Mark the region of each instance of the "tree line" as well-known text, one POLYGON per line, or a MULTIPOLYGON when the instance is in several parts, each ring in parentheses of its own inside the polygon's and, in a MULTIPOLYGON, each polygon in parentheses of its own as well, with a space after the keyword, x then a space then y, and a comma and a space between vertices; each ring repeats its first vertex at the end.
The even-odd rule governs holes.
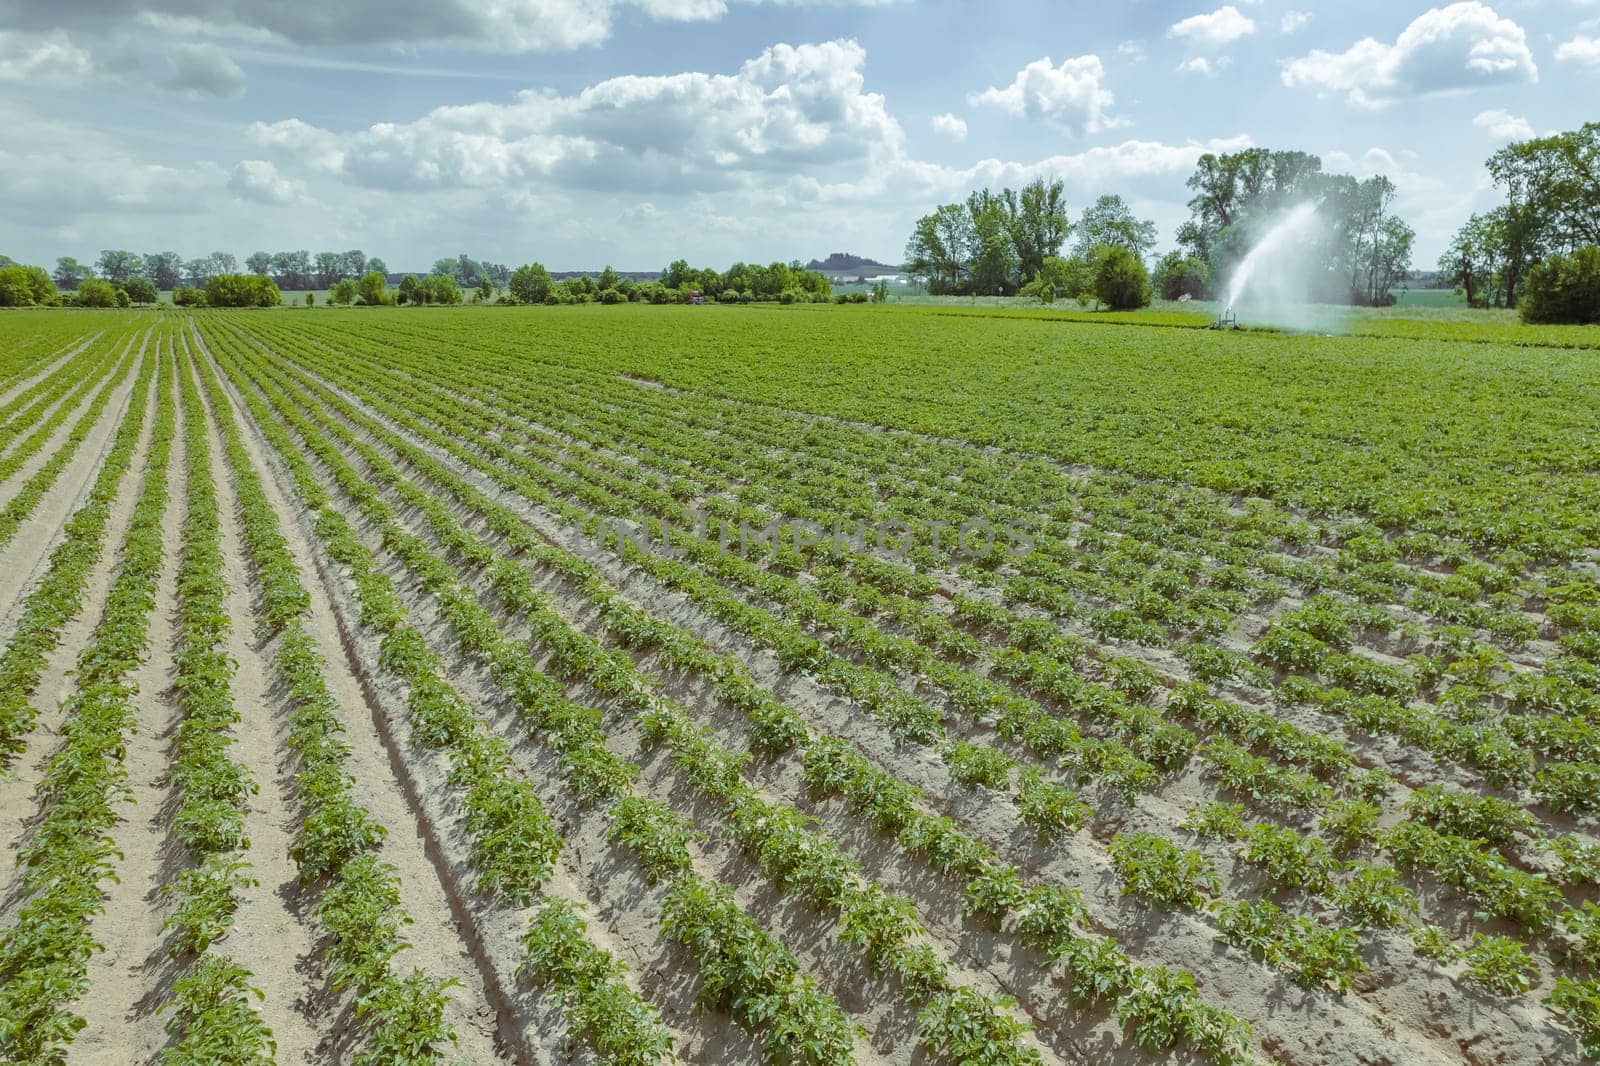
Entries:
POLYGON ((906 246, 907 269, 925 278, 930 292, 969 295, 1030 295, 1049 300, 1063 295, 1120 309, 1144 305, 1156 293, 1167 299, 1214 297, 1250 248, 1290 207, 1309 201, 1317 204, 1324 231, 1305 251, 1312 261, 1313 300, 1378 305, 1392 302, 1393 287, 1409 272, 1414 231, 1394 213, 1395 186, 1383 175, 1364 180, 1323 172, 1320 158, 1311 154, 1255 148, 1233 153, 1202 155, 1189 181, 1191 218, 1177 232, 1177 247, 1145 267, 1159 240, 1155 223, 1138 217, 1120 195, 1103 195, 1083 209, 1075 222, 1070 218, 1062 182, 1037 179, 1020 189, 976 190, 962 202, 942 205, 917 221, 906 246))
POLYGON ((1437 264, 1441 276, 1464 294, 1469 306, 1518 308, 1526 321, 1600 322, 1600 121, 1572 130, 1510 143, 1490 156, 1485 165, 1492 182, 1504 195, 1504 202, 1491 210, 1473 214, 1458 231, 1437 264))
POLYGON ((594 279, 586 275, 557 281, 543 265, 534 261, 511 272, 502 302, 528 304, 616 303, 685 303, 697 300, 730 303, 769 301, 788 303, 826 302, 832 297, 831 284, 823 273, 807 270, 797 261, 772 263, 767 265, 736 263, 725 271, 692 267, 683 258, 670 263, 654 281, 642 281, 620 275, 608 265, 594 279))

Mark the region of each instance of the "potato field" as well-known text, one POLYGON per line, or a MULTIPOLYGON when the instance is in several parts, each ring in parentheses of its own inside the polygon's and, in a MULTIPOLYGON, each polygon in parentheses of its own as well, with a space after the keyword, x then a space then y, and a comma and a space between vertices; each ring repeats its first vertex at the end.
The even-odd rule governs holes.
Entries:
POLYGON ((36 1064, 713 1064, 1578 1063, 1600 1049, 1600 330, 1371 316, 1340 336, 1206 332, 1182 314, 1028 314, 941 307, 585 307, 14 313, 0 314, 0 817, 0 1062, 36 1064))

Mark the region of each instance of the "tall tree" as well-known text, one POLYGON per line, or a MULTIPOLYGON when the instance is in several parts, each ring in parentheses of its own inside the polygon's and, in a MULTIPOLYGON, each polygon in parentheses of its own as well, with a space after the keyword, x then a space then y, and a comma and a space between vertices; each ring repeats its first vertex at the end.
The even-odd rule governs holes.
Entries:
POLYGON ((134 277, 140 276, 144 268, 144 260, 138 253, 124 250, 102 250, 96 262, 96 270, 101 277, 114 285, 123 285, 134 277))
POLYGON ((963 204, 944 204, 917 221, 904 253, 908 268, 913 273, 927 277, 931 292, 958 292, 967 278, 970 249, 974 242, 970 215, 963 204))
POLYGON ((58 257, 54 274, 54 282, 61 290, 74 291, 84 281, 93 276, 91 268, 84 264, 80 264, 74 257, 58 257))
POLYGON ((202 288, 212 273, 213 265, 211 257, 205 256, 189 260, 184 265, 184 273, 188 279, 202 288))
POLYGON ((1132 252, 1141 260, 1150 254, 1157 242, 1157 228, 1154 222, 1137 218, 1120 195, 1102 195, 1091 205, 1085 208, 1075 231, 1074 255, 1084 259, 1095 246, 1103 245, 1124 248, 1132 252))
POLYGON ((966 207, 970 217, 969 228, 971 242, 968 255, 972 292, 985 295, 1003 295, 1016 289, 1014 283, 1018 259, 1013 243, 1005 197, 980 189, 969 196, 966 207))
POLYGON ((1007 225, 1016 258, 1019 284, 1025 284, 1037 278, 1047 257, 1058 256, 1072 230, 1067 212, 1063 182, 1040 178, 1026 184, 1019 192, 1006 188, 1001 193, 1007 216, 1007 225))
POLYGON ((343 253, 341 257, 340 273, 342 277, 355 278, 360 278, 372 269, 363 250, 353 249, 343 253))
POLYGON ((182 280, 184 261, 178 253, 171 251, 147 254, 144 258, 144 276, 150 279, 157 290, 170 290, 177 287, 182 280))
POLYGON ((265 277, 270 273, 273 267, 273 255, 264 251, 258 251, 251 254, 246 260, 247 269, 254 275, 265 277))
POLYGON ((329 288, 344 276, 344 253, 325 251, 316 253, 314 260, 314 270, 318 288, 329 288))
POLYGON ((210 276, 230 274, 236 273, 238 268, 236 257, 231 253, 218 251, 210 254, 210 276))

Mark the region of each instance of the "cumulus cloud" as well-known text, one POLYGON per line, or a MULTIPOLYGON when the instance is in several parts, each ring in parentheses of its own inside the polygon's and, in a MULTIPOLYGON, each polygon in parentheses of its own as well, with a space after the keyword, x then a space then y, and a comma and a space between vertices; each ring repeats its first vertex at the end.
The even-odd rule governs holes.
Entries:
POLYGON ((1507 140, 1524 140, 1534 136, 1534 131, 1530 123, 1523 117, 1513 115, 1505 109, 1491 109, 1478 113, 1471 122, 1474 126, 1486 130, 1495 138, 1507 140))
POLYGON ((137 215, 178 215, 210 208, 210 194, 221 187, 222 173, 209 163, 176 167, 151 162, 133 148, 121 142, 114 131, 32 113, 20 100, 7 104, 6 137, 0 147, 0 187, 7 191, 0 199, 0 217, 18 229, 35 228, 45 223, 58 228, 92 217, 97 227, 110 220, 113 228, 137 224, 137 215))
POLYGON ((0 30, 0 82, 25 82, 30 84, 65 85, 81 84, 92 76, 94 69, 89 53, 72 42, 66 33, 59 31, 46 34, 33 34, 0 30))
POLYGON ((955 141, 960 141, 964 140, 968 132, 967 122, 959 117, 951 113, 945 113, 934 116, 931 120, 931 126, 936 133, 955 141))
POLYGON ((1429 10, 1411 22, 1391 44, 1365 37, 1340 54, 1316 50, 1285 63, 1280 76, 1286 87, 1345 93, 1352 104, 1376 108, 1405 97, 1537 81, 1538 71, 1521 26, 1476 0, 1429 10))
POLYGON ((1168 31, 1168 36, 1185 40, 1198 46, 1219 47, 1254 33, 1256 29, 1255 21, 1242 14, 1234 5, 1225 5, 1210 13, 1191 16, 1172 25, 1168 31))
POLYGON ((1580 34, 1571 39, 1560 44, 1555 51, 1556 60, 1562 62, 1572 62, 1600 70, 1600 38, 1580 34))
POLYGON ((439 108, 409 123, 383 123, 340 135, 296 120, 251 126, 251 137, 282 158, 297 159, 362 185, 390 189, 508 186, 537 180, 591 190, 713 191, 752 183, 771 184, 775 177, 811 167, 862 166, 900 154, 905 135, 880 94, 864 92, 864 50, 853 40, 817 44, 772 46, 731 74, 690 73, 612 78, 567 96, 528 90, 509 103, 480 103, 439 108))
POLYGON ((1311 22, 1313 18, 1312 13, 1303 11, 1292 10, 1283 14, 1280 24, 1280 30, 1285 35, 1294 34, 1311 22))
POLYGON ((167 54, 173 72, 162 84, 164 88, 192 96, 238 97, 245 92, 247 80, 243 70, 216 45, 187 43, 174 45, 167 54))
POLYGON ((239 199, 272 206, 283 206, 305 199, 307 189, 303 181, 282 177, 272 162, 263 160, 245 160, 236 165, 228 178, 227 187, 239 199))
POLYGON ((1042 119, 1069 131, 1093 132, 1123 124, 1121 120, 1106 113, 1114 102, 1113 93, 1102 84, 1106 72, 1098 56, 1090 54, 1066 59, 1057 67, 1048 56, 1026 65, 1008 86, 992 87, 970 97, 971 103, 996 107, 1010 114, 1042 119))
POLYGON ((1225 56, 1214 59, 1202 56, 1197 56, 1181 61, 1176 69, 1181 73, 1190 73, 1210 78, 1218 75, 1231 64, 1231 57, 1225 56))
POLYGON ((599 45, 610 37, 618 21, 632 14, 655 21, 700 22, 723 18, 732 4, 871 6, 896 0, 349 0, 309 5, 236 0, 67 0, 47 4, 32 0, 0 0, 0 25, 35 28, 67 25, 95 28, 135 22, 147 25, 203 25, 208 35, 238 39, 264 39, 318 46, 357 45, 444 44, 498 52, 555 52, 599 45))

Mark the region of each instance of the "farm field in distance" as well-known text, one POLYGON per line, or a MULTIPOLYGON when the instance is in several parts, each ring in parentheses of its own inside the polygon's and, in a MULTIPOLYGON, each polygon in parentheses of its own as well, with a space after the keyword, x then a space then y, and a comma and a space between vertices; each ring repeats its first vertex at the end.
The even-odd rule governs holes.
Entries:
POLYGON ((0 1061, 34 1063, 1053 1063, 1531 1064, 1600 1057, 1600 327, 1531 326, 1434 307, 1341 315, 1337 334, 1203 330, 1207 309, 1118 314, 973 306, 584 307, 0 313, 0 839, 0 1061))

